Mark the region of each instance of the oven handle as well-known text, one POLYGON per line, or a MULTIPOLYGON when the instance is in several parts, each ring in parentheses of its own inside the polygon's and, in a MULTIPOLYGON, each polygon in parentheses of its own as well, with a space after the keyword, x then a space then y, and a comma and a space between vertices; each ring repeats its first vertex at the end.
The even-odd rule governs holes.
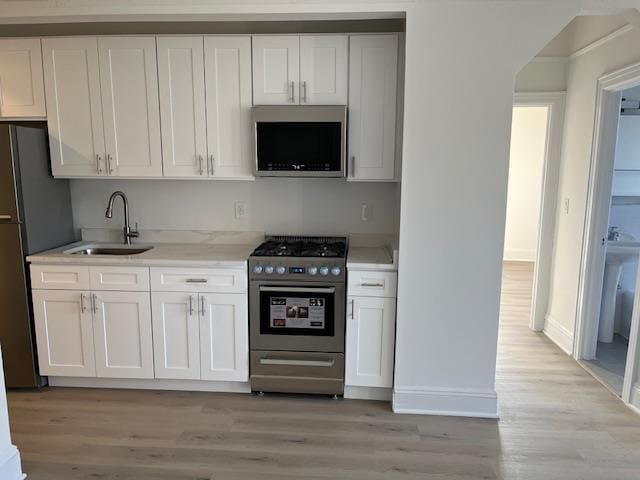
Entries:
POLYGON ((328 361, 308 360, 296 360, 280 359, 276 359, 260 358, 260 365, 278 365, 297 366, 320 367, 333 367, 336 362, 333 360, 328 361))
POLYGON ((260 291, 271 292, 282 292, 305 293, 335 293, 335 287, 328 287, 324 288, 320 287, 293 287, 259 286, 260 291))

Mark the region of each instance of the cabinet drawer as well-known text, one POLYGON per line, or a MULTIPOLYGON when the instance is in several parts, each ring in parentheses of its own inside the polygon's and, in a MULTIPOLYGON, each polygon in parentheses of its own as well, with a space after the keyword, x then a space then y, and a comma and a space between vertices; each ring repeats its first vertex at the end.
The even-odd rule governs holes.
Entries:
POLYGON ((151 268, 151 286, 153 291, 171 291, 227 293, 243 293, 247 291, 247 274, 246 270, 232 269, 172 268, 151 268))
POLYGON ((90 269, 90 282, 92 290, 113 291, 149 291, 149 269, 144 267, 116 267, 102 266, 96 267, 92 266, 90 269))
POLYGON ((90 289, 89 271, 89 267, 85 266, 53 265, 31 265, 30 269, 31 273, 31 283, 33 289, 70 290, 77 290, 90 289))
POLYGON ((363 271, 348 271, 348 284, 347 295, 352 296, 379 297, 396 297, 397 279, 397 272, 363 271))

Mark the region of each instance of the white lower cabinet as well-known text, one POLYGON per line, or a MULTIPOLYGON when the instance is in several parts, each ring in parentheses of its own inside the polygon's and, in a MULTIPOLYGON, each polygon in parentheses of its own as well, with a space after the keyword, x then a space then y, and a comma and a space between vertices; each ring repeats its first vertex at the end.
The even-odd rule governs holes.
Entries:
POLYGON ((161 292, 152 294, 153 329, 155 374, 156 378, 167 379, 200 379, 200 328, 199 324, 198 295, 181 292, 161 292))
POLYGON ((201 376, 203 380, 234 381, 248 382, 249 372, 248 321, 247 294, 213 294, 199 294, 200 316, 200 334, 201 376))
POLYGON ((63 376, 94 377, 96 373, 94 351, 93 326, 89 291, 53 290, 33 290, 33 303, 40 373, 44 375, 63 376))
POLYGON ((92 301, 94 309, 94 330, 96 369, 97 377, 116 378, 154 378, 150 300, 148 292, 101 291, 92 293, 92 301))

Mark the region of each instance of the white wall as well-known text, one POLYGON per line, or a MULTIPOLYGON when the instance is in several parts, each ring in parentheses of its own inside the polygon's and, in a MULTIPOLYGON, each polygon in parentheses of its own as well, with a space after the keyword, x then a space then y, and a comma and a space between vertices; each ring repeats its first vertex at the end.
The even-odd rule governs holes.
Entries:
POLYGON ((106 202, 114 190, 123 190, 130 200, 132 221, 138 221, 140 229, 173 229, 259 231, 313 235, 323 235, 355 233, 379 233, 392 234, 397 232, 399 212, 397 183, 373 183, 349 182, 339 179, 258 179, 254 182, 234 181, 127 180, 71 180, 71 190, 75 228, 96 227, 120 227, 122 223, 122 208, 119 199, 114 210, 114 219, 105 219, 106 202), (244 201, 247 207, 247 217, 242 220, 235 219, 234 206, 235 201, 244 201), (361 221, 361 203, 372 204, 372 218, 368 221, 361 221))
POLYGON ((504 259, 510 261, 535 261, 538 235, 538 225, 540 213, 543 171, 546 147, 548 107, 519 106, 513 108, 510 156, 509 165, 507 207, 505 234, 504 259))
POLYGON ((496 398, 494 386, 501 272, 504 237, 509 139, 515 74, 577 13, 577 7, 569 2, 502 2, 487 4, 479 2, 421 2, 409 11, 407 18, 407 41, 405 127, 401 211, 397 333, 394 407, 396 411, 488 416, 496 415, 496 398), (452 99, 465 109, 452 108, 452 99))
POLYGON ((567 62, 558 60, 543 60, 535 58, 518 72, 515 83, 515 92, 521 93, 532 92, 560 92, 566 89, 567 62))
POLYGON ((570 203, 569 213, 559 209, 557 214, 553 261, 552 286, 547 320, 562 331, 566 342, 572 342, 575 326, 579 276, 585 221, 588 181, 594 125, 596 87, 598 78, 607 73, 640 61, 640 32, 637 28, 575 59, 569 64, 567 86, 565 129, 563 140, 560 183, 559 188, 559 205, 567 198, 570 203))
POLYGON ((17 449, 11 442, 6 392, 4 378, 4 374, 1 351, 0 354, 0 479, 5 480, 22 480, 22 473, 20 463, 20 457, 17 449))

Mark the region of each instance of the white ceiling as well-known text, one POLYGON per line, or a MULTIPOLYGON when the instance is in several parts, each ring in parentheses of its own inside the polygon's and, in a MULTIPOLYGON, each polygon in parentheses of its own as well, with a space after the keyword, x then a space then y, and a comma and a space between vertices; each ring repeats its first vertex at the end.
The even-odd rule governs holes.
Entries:
POLYGON ((626 16, 616 15, 614 16, 581 16, 577 17, 571 22, 554 38, 542 49, 538 55, 540 57, 566 57, 599 39, 619 29, 629 23, 626 16))

